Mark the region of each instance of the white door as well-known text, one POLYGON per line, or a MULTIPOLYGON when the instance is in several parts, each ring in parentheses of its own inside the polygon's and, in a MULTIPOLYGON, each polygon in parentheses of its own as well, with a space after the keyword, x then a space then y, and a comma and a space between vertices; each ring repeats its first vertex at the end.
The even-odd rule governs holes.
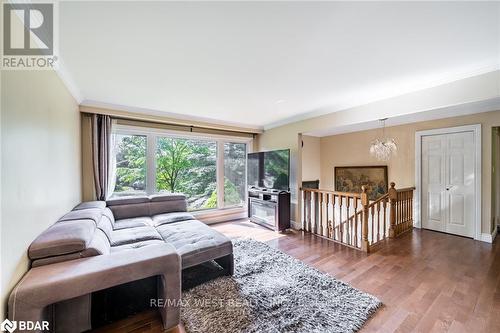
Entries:
POLYGON ((422 170, 422 227, 429 229, 470 237, 474 236, 474 199, 475 170, 474 166, 475 154, 474 132, 469 131, 450 134, 429 135, 422 137, 422 170))

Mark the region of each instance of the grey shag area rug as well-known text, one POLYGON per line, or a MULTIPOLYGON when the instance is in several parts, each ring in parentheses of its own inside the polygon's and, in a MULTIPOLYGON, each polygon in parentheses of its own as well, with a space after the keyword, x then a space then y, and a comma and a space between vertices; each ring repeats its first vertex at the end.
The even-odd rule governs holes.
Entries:
POLYGON ((381 302, 373 296, 358 290, 345 283, 317 270, 286 254, 263 243, 248 239, 234 240, 235 273, 233 277, 220 277, 183 292, 181 317, 187 331, 191 333, 243 333, 282 332, 306 333, 317 332, 357 332, 370 316, 381 306, 381 302))

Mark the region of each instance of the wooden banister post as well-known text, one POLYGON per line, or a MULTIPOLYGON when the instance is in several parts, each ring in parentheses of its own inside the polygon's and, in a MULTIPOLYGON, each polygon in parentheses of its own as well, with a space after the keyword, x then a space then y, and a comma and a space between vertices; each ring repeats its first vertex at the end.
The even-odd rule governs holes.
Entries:
POLYGON ((369 252, 368 231, 368 226, 369 210, 368 205, 369 207, 369 202, 367 190, 365 186, 362 186, 361 201, 363 208, 362 230, 361 250, 365 252, 369 252))
POLYGON ((390 205, 390 221, 389 234, 389 238, 393 238, 397 235, 395 234, 396 220, 396 215, 397 195, 397 191, 395 188, 395 183, 391 181, 390 186, 391 186, 389 190, 388 190, 390 205))

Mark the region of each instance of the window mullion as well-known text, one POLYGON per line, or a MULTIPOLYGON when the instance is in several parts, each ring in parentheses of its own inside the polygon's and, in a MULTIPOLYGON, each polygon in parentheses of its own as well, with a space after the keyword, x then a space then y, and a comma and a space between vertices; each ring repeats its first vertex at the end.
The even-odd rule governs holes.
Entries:
POLYGON ((153 194, 157 192, 156 187, 156 161, 155 157, 156 147, 156 136, 151 134, 147 134, 147 168, 146 187, 146 191, 148 195, 153 194))
POLYGON ((243 207, 248 207, 248 168, 247 159, 248 153, 252 152, 253 150, 251 146, 250 145, 254 143, 252 141, 245 143, 245 171, 244 175, 245 179, 244 178, 245 188, 244 186, 245 191, 244 198, 243 207))
POLYGON ((217 208, 219 209, 224 208, 224 142, 221 140, 217 140, 217 162, 216 166, 217 172, 216 170, 217 178, 217 208))

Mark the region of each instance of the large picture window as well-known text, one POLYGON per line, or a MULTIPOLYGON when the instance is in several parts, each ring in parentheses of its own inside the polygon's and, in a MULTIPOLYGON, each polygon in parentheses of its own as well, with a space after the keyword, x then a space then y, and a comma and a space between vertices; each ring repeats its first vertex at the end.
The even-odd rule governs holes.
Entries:
POLYGON ((242 207, 246 201, 246 157, 249 145, 250 139, 244 139, 215 136, 187 135, 183 133, 158 132, 118 126, 115 132, 116 185, 112 197, 129 196, 160 193, 182 193, 186 195, 188 202, 188 210, 193 211, 234 207, 242 207))

